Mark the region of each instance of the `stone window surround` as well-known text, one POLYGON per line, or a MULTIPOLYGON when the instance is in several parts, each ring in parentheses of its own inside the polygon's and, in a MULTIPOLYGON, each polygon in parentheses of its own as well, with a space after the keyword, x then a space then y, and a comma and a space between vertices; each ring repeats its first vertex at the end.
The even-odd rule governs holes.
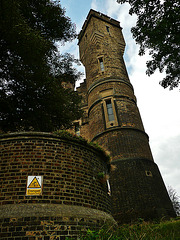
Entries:
POLYGON ((98 56, 97 60, 98 58, 99 71, 102 73, 106 72, 105 71, 104 57, 103 54, 102 56, 98 56))
POLYGON ((107 97, 103 99, 102 98, 103 104, 103 106, 105 118, 106 129, 107 128, 118 126, 118 122, 117 115, 115 107, 114 98, 112 97, 107 97), (107 101, 111 101, 113 111, 114 119, 113 121, 109 121, 109 119, 107 107, 107 101))

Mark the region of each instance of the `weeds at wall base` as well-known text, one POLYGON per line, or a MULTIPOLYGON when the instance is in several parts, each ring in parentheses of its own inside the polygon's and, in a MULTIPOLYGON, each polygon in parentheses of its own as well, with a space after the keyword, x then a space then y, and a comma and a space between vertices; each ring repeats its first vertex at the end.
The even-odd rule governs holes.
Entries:
MULTIPOLYGON (((180 218, 176 218, 168 221, 162 221, 159 223, 153 223, 145 222, 140 219, 140 221, 135 224, 126 224, 118 227, 116 226, 106 226, 102 228, 98 231, 94 231, 89 229, 88 230, 85 236, 82 236, 77 239, 82 240, 180 240, 180 218)), ((71 238, 66 238, 66 240, 71 240, 71 238)))

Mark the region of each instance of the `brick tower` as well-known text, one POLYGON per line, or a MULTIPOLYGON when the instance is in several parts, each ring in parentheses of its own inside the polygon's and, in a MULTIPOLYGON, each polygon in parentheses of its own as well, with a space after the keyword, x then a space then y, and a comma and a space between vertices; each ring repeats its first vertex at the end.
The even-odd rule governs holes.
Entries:
MULTIPOLYGON (((119 22, 91 9, 79 35, 79 39, 80 59, 85 67, 86 75, 86 79, 77 90, 83 97, 82 103, 85 114, 84 118, 80 122, 80 134, 92 141, 96 141, 106 149, 110 151, 112 162, 118 168, 111 174, 110 179, 112 194, 112 211, 115 219, 119 222, 128 222, 138 218, 148 219, 157 218, 165 216, 175 216, 175 214, 160 173, 156 164, 154 163, 149 144, 149 139, 144 129, 140 114, 137 106, 132 84, 130 82, 123 58, 125 43, 119 22)), ((75 127, 79 132, 78 122, 75 127)))

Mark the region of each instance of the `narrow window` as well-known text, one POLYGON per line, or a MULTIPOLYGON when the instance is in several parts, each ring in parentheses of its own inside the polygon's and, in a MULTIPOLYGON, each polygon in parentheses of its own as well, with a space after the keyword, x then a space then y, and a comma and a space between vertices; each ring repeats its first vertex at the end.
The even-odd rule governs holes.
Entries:
POLYGON ((110 186, 109 179, 107 179, 107 183, 108 191, 108 195, 111 196, 111 190, 110 186))
POLYGON ((111 100, 107 100, 106 103, 107 110, 108 116, 109 121, 114 121, 115 120, 114 117, 113 109, 112 105, 111 100))
POLYGON ((76 124, 75 122, 75 134, 78 136, 80 136, 80 126, 78 121, 76 124))
POLYGON ((100 67, 101 71, 104 71, 104 67, 103 58, 101 58, 103 57, 99 58, 100 67))
POLYGON ((117 112, 115 104, 115 101, 112 96, 110 99, 110 95, 108 98, 104 99, 103 100, 103 106, 104 112, 103 110, 104 115, 105 125, 105 129, 118 126, 117 112))
POLYGON ((106 29, 109 34, 110 30, 109 26, 106 26, 106 29))

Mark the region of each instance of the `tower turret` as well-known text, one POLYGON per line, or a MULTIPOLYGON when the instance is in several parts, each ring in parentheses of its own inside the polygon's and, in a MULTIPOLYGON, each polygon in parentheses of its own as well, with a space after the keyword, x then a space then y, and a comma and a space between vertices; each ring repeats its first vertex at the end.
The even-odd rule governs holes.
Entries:
MULTIPOLYGON (((83 122, 81 127, 85 137, 88 136, 89 140, 97 142, 106 149, 110 151, 112 162, 116 165, 116 169, 111 175, 110 179, 112 190, 112 209, 115 219, 119 222, 123 222, 130 221, 136 218, 141 217, 145 219, 167 216, 174 216, 174 212, 159 170, 153 159, 149 144, 149 138, 144 129, 140 114, 137 105, 132 84, 130 82, 123 58, 125 43, 119 22, 91 9, 79 35, 79 39, 80 59, 85 67, 86 73, 86 81, 83 85, 83 95, 87 97, 86 102, 86 107, 84 106, 88 115, 88 121, 83 122)), ((82 86, 78 90, 82 95, 82 86)))

